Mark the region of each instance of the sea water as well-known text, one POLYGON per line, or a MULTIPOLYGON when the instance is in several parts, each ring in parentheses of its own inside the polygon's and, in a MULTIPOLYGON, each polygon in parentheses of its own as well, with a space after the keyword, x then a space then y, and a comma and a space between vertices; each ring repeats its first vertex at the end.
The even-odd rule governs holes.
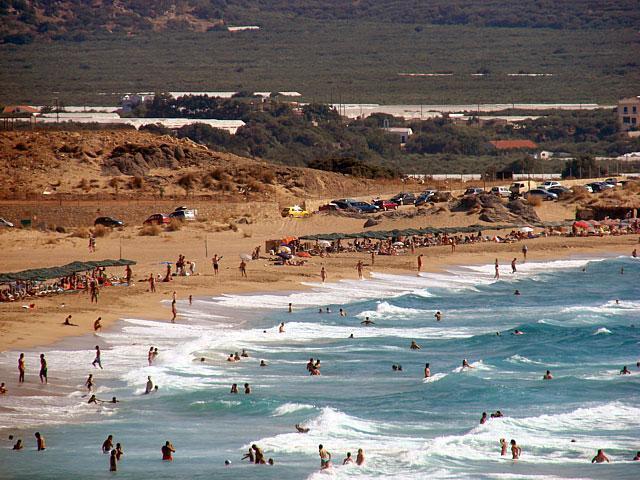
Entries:
MULTIPOLYGON (((231 295, 178 303, 178 324, 124 318, 119 328, 66 342, 48 350, 50 383, 46 391, 64 391, 64 395, 32 397, 6 396, 0 399, 0 478, 109 478, 108 457, 99 450, 108 433, 124 446, 125 455, 118 466, 117 478, 247 478, 270 479, 341 478, 474 479, 585 478, 640 479, 640 462, 630 461, 640 446, 640 372, 638 368, 640 332, 640 264, 632 258, 608 258, 521 264, 516 275, 503 266, 500 281, 493 280, 493 265, 456 268, 444 273, 400 276, 373 273, 368 280, 309 285, 309 290, 287 294, 231 295), (94 373, 98 398, 118 397, 120 404, 88 405, 83 383, 88 373, 94 373), (258 444, 276 465, 251 465, 240 460, 252 443, 258 444), (519 461, 500 456, 499 438, 515 439, 524 451, 519 461), (319 473, 318 444, 322 444, 333 454, 334 466, 329 473, 319 473), (361 447, 367 458, 364 466, 340 465, 348 450, 354 456, 361 447), (160 447, 169 439, 176 449, 174 462, 161 462, 160 447), (102 345, 104 370, 92 368, 94 343, 102 345), (589 462, 598 448, 604 448, 612 464, 593 465, 589 462), (33 431, 46 435, 47 452, 35 453, 33 431), (310 376, 305 367, 309 358, 320 359, 322 376, 310 376), (246 349, 252 357, 236 363, 225 362, 229 353, 246 349), (20 452, 10 451, 9 433, 24 440, 27 448, 20 452), (505 416, 479 424, 481 413, 501 410, 505 416), (147 375, 160 387, 157 393, 143 395, 147 375), (158 347, 160 355, 151 367, 146 363, 149 346, 158 347), (430 362, 431 378, 423 380, 424 363, 430 362), (296 422, 311 429, 305 435, 294 430, 296 422), (238 383, 241 394, 229 394, 230 384, 238 383), (555 375, 552 381, 541 380, 547 368, 555 375), (628 365, 633 375, 618 375, 623 365, 628 365), (250 396, 242 393, 245 381, 253 387, 250 396), (370 317, 376 324, 362 327, 363 318, 370 317), (461 370, 463 357, 475 368, 461 370), (413 339, 422 347, 416 351, 408 348, 413 339), (433 316, 438 309, 444 314, 440 323, 433 316), (278 333, 278 323, 285 322, 285 333, 278 333), (402 364, 402 371, 392 371, 393 364, 402 364), (346 309, 346 317, 338 316, 338 308, 346 309), (317 313, 329 306, 331 313, 317 313), (511 335, 516 328, 525 335, 511 335)), ((37 353, 27 352, 28 383, 37 384, 37 353)), ((2 367, 15 370, 17 351, 0 355, 2 367)))

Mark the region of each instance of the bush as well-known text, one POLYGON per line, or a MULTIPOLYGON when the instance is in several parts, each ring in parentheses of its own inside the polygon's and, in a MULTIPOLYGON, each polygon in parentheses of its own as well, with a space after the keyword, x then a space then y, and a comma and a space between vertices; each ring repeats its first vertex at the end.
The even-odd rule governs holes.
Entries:
POLYGON ((140 176, 136 176, 131 179, 130 185, 132 189, 140 189, 144 187, 144 178, 140 176))
POLYGON ((161 232, 161 228, 157 225, 146 225, 139 231, 138 235, 141 236, 158 236, 161 232))
POLYGON ((167 225, 166 230, 169 231, 179 231, 182 227, 182 221, 179 220, 175 218, 172 218, 169 224, 167 225))
POLYGON ((105 237, 107 236, 111 233, 111 229, 102 225, 97 225, 92 229, 93 235, 97 238, 105 237))
POLYGON ((534 195, 527 197, 527 203, 531 206, 537 207, 542 205, 543 201, 543 199, 539 196, 532 196, 534 195))
POLYGON ((81 238, 85 239, 90 237, 90 232, 88 228, 84 227, 79 227, 81 228, 77 228, 74 230, 72 232, 69 236, 73 238, 81 238))

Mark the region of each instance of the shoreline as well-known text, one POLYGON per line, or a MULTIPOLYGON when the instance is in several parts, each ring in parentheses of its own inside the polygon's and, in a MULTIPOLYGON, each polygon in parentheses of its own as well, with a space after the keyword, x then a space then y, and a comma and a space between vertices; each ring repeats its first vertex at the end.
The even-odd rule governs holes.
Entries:
MULTIPOLYGON (((308 266, 300 267, 276 267, 263 263, 263 259, 249 263, 249 280, 239 280, 230 267, 221 270, 225 281, 217 281, 211 273, 190 277, 175 277, 170 284, 159 282, 156 295, 146 292, 146 281, 135 281, 132 287, 110 287, 102 290, 99 305, 91 305, 85 292, 48 297, 35 300, 38 304, 35 310, 23 310, 21 301, 2 305, 0 312, 8 313, 0 323, 3 340, 0 346, 0 352, 39 349, 93 333, 92 322, 98 316, 102 316, 103 331, 116 327, 126 318, 170 322, 170 310, 167 304, 173 290, 177 292, 179 300, 186 300, 190 294, 194 299, 218 297, 227 294, 238 295, 302 292, 315 288, 310 283, 320 282, 319 271, 321 263, 327 267, 329 283, 358 278, 353 265, 363 258, 368 266, 370 255, 360 253, 341 253, 327 258, 314 257, 308 266), (36 325, 23 325, 24 316, 29 314, 49 327, 28 335, 22 335, 24 329, 33 330, 36 325), (77 327, 62 326, 62 321, 67 314, 73 314, 72 322, 79 322, 77 327)), ((365 276, 372 270, 376 273, 406 275, 416 271, 415 261, 418 254, 424 254, 423 273, 444 271, 451 267, 490 264, 498 257, 503 268, 507 268, 509 263, 505 258, 506 253, 517 256, 520 264, 522 244, 527 243, 529 248, 528 261, 535 262, 564 259, 578 255, 592 256, 630 253, 637 241, 635 234, 612 237, 549 237, 508 244, 483 243, 459 246, 453 255, 448 246, 417 248, 415 253, 398 256, 377 256, 375 265, 366 267, 365 276)))

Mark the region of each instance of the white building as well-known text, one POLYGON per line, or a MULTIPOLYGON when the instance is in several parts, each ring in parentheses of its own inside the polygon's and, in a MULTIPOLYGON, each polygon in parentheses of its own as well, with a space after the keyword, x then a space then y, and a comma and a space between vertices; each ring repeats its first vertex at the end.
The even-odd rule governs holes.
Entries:
POLYGON ((389 133, 394 135, 400 139, 400 143, 403 144, 407 143, 408 139, 413 135, 412 129, 407 127, 388 127, 384 129, 389 133))

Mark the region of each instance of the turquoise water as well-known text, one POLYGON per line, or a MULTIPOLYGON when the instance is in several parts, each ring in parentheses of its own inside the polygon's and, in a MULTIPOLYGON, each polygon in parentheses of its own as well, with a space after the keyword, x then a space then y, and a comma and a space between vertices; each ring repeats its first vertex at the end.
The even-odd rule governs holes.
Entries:
MULTIPOLYGON (((195 301, 191 307, 179 301, 180 323, 172 324, 128 319, 117 329, 48 351, 51 384, 78 391, 61 397, 10 397, 0 400, 12 412, 0 412, 0 478, 108 478, 108 458, 99 451, 108 433, 124 445, 125 457, 120 463, 117 478, 263 478, 267 479, 342 478, 439 478, 464 479, 551 478, 640 479, 640 462, 630 461, 640 448, 640 321, 640 264, 630 257, 601 260, 576 260, 524 264, 515 276, 503 269, 501 281, 493 282, 493 266, 471 267, 418 277, 374 274, 371 280, 312 286, 310 292, 276 295, 229 296, 195 301), (95 373, 99 398, 119 397, 118 405, 88 406, 81 386, 88 373, 95 373), (254 466, 239 460, 251 443, 258 443, 276 466, 254 466), (518 462, 500 456, 499 438, 516 439, 524 451, 518 462), (337 461, 330 474, 318 472, 317 444, 323 443, 337 461), (362 447, 368 457, 364 467, 338 465, 348 450, 354 455, 362 447), (170 439, 177 450, 173 464, 160 461, 160 447, 170 439), (102 344, 104 372, 92 370, 92 345, 102 344), (310 357, 322 359, 322 376, 308 376, 305 366, 310 357), (33 431, 43 432, 49 448, 43 453, 34 452, 33 431), (246 348, 252 357, 230 365, 225 361, 227 354, 246 348), (250 382, 253 394, 229 395, 230 384, 250 382), (28 448, 20 452, 10 451, 9 432, 24 439, 28 448), (590 460, 598 448, 604 448, 612 464, 592 465, 590 460), (159 385, 158 393, 142 396, 147 374, 159 385), (505 417, 479 425, 480 415, 501 409, 505 417), (161 352, 154 366, 147 366, 147 350, 154 344, 161 352), (303 423, 311 429, 307 434, 294 433, 295 423, 303 423), (431 364, 432 379, 422 379, 425 361, 431 364), (359 325, 366 315, 377 323, 371 327, 359 325), (463 357, 476 368, 461 372, 463 357), (624 364, 628 365, 633 375, 617 375, 624 364), (554 381, 541 380, 547 368, 554 374, 554 381), (423 349, 414 352, 407 347, 415 339, 423 349), (279 334, 276 325, 285 320, 287 332, 279 334), (332 313, 317 314, 318 306, 330 307, 332 313), (432 314, 443 311, 443 321, 436 322, 432 314), (294 314, 286 313, 287 303, 294 302, 294 314), (338 308, 347 308, 347 317, 338 317, 338 308), (394 372, 390 366, 400 363, 404 371, 394 372), (526 334, 510 335, 517 328, 526 334), (257 366, 263 358, 269 367, 257 366)), ((13 371, 17 354, 2 354, 0 363, 13 371)), ((26 352, 32 371, 38 352, 26 352)), ((38 380, 33 371, 28 382, 38 380)))

